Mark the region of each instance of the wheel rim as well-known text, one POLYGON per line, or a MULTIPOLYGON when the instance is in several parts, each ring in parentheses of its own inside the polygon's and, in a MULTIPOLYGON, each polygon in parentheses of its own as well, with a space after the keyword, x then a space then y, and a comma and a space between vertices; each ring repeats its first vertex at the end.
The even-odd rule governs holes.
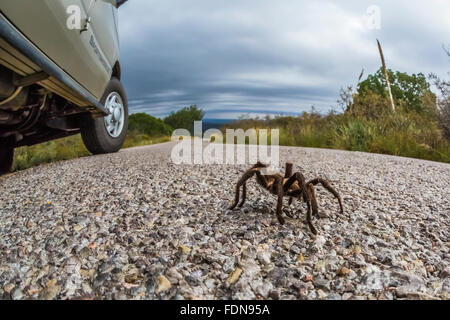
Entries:
POLYGON ((104 118, 105 122, 105 126, 108 133, 111 137, 116 138, 120 136, 122 132, 124 125, 125 115, 123 103, 121 96, 117 92, 113 92, 108 95, 106 101, 105 106, 110 113, 109 115, 104 118))

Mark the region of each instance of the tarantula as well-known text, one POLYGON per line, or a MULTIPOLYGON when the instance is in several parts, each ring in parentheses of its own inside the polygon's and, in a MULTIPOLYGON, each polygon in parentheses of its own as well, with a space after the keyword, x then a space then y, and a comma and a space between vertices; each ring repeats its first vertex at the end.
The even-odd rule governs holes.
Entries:
MULTIPOLYGON (((307 205, 307 219, 310 229, 313 234, 317 234, 317 230, 312 223, 312 215, 316 215, 320 217, 318 210, 318 205, 314 186, 320 183, 323 187, 333 194, 338 201, 341 215, 344 211, 341 198, 337 191, 332 187, 328 181, 320 178, 316 178, 306 182, 304 177, 299 171, 293 174, 292 170, 293 166, 292 163, 287 163, 284 177, 279 174, 264 175, 260 169, 269 167, 266 165, 259 162, 244 173, 237 183, 236 190, 235 201, 229 209, 232 210, 237 206, 242 207, 246 200, 246 181, 256 175, 256 179, 259 185, 278 197, 276 212, 278 220, 281 224, 285 223, 282 213, 283 197, 289 197, 289 204, 290 206, 294 198, 304 201, 307 205), (241 202, 239 203, 241 185, 243 189, 241 202)), ((290 214, 286 213, 290 218, 294 217, 290 214)))

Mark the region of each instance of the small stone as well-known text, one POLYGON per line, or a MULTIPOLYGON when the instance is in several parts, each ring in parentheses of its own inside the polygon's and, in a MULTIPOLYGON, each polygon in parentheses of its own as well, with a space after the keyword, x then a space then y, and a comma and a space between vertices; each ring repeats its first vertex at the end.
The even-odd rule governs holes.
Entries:
POLYGON ((354 295, 348 300, 367 300, 367 297, 363 296, 358 296, 354 295))
POLYGON ((208 279, 205 281, 205 285, 208 289, 212 290, 211 289, 215 288, 216 284, 216 281, 213 279, 208 279))
POLYGON ((342 298, 340 294, 336 293, 331 293, 333 294, 329 294, 326 298, 328 300, 341 300, 342 298))
POLYGON ((225 260, 224 264, 223 262, 223 266, 222 268, 225 273, 228 273, 232 271, 234 267, 235 263, 233 259, 230 258, 230 259, 225 260))
POLYGON ((330 288, 330 281, 327 280, 323 278, 318 278, 314 280, 314 286, 321 289, 328 290, 329 292, 330 288))
POLYGON ((192 251, 191 250, 189 247, 188 247, 184 245, 180 245, 179 247, 181 251, 182 252, 186 254, 192 251))
POLYGON ((290 251, 294 253, 295 254, 301 253, 300 252, 300 248, 298 246, 294 245, 290 248, 290 251))
POLYGON ((153 294, 155 291, 157 286, 157 282, 155 278, 155 277, 152 276, 147 280, 145 285, 147 293, 148 294, 153 294))
POLYGON ((320 273, 324 273, 326 271, 326 267, 327 263, 326 261, 321 260, 316 263, 315 262, 314 269, 320 273))
POLYGON ((445 269, 444 269, 439 273, 439 277, 443 279, 449 277, 450 277, 450 266, 446 266, 445 269))
POLYGON ((269 297, 274 300, 279 300, 280 298, 280 291, 278 290, 271 290, 269 293, 269 297))
POLYGON ((108 274, 102 273, 95 278, 93 284, 94 288, 98 288, 102 286, 108 278, 109 277, 108 274))
POLYGON ((339 269, 337 274, 340 276, 346 276, 350 274, 351 270, 345 267, 343 267, 339 269))
POLYGON ((110 262, 103 262, 99 267, 99 273, 107 273, 111 272, 114 268, 114 264, 110 262))
POLYGON ((79 224, 78 224, 74 226, 74 230, 77 232, 81 231, 83 228, 83 226, 79 224))
POLYGON ((161 275, 157 277, 157 288, 155 291, 156 294, 169 290, 171 288, 171 284, 167 278, 165 276, 161 275))
POLYGON ((23 294, 22 290, 19 289, 21 288, 18 288, 14 290, 11 296, 12 299, 15 300, 21 300, 23 298, 23 294))
POLYGON ((138 280, 138 272, 134 272, 129 274, 128 274, 124 279, 126 283, 135 284, 138 280))
POLYGON ((255 288, 254 292, 263 298, 266 299, 268 298, 270 292, 272 291, 273 287, 272 283, 268 282, 265 282, 255 288))
POLYGON ((358 245, 353 245, 350 249, 350 253, 355 254, 361 254, 362 250, 360 246, 358 245))
POLYGON ((319 299, 324 299, 328 296, 327 295, 323 290, 319 289, 318 291, 317 289, 317 295, 319 299))
POLYGON ((232 274, 228 277, 227 282, 231 284, 235 283, 239 278, 243 271, 242 269, 238 267, 238 268, 235 269, 232 274))
POLYGON ((180 274, 175 267, 171 267, 166 273, 166 276, 171 283, 176 282, 183 279, 183 275, 180 274))
POLYGON ((30 296, 32 296, 40 292, 40 289, 38 288, 29 288, 31 289, 27 290, 27 294, 30 296))
POLYGON ((296 262, 301 263, 303 263, 305 260, 305 258, 303 254, 301 253, 299 254, 298 255, 296 261, 296 262))
POLYGON ((258 261, 263 265, 267 265, 270 264, 271 260, 271 257, 269 252, 265 251, 263 252, 258 252, 257 257, 258 261))
POLYGON ((305 282, 309 282, 313 281, 313 275, 308 274, 308 275, 305 276, 304 279, 305 282))
POLYGON ((85 278, 89 278, 89 279, 93 277, 95 273, 95 270, 93 269, 87 270, 85 269, 81 269, 80 272, 81 276, 85 278))
POLYGON ((348 300, 354 295, 351 293, 347 292, 342 295, 342 300, 348 300))
POLYGON ((127 289, 136 288, 134 287, 139 287, 139 284, 135 284, 126 282, 122 284, 124 285, 123 286, 127 289))
POLYGON ((9 294, 13 289, 14 289, 15 285, 11 283, 7 284, 4 287, 4 291, 9 294))
POLYGON ((426 267, 426 271, 431 274, 432 273, 435 271, 434 267, 431 265, 427 265, 426 267))
POLYGON ((48 281, 47 280, 46 287, 51 287, 56 285, 57 281, 57 280, 58 279, 54 278, 52 279, 48 281))
POLYGON ((414 299, 419 299, 426 295, 418 291, 414 290, 411 286, 407 285, 404 286, 401 286, 396 288, 395 292, 396 292, 397 297, 403 298, 414 299))
POLYGON ((322 247, 326 242, 326 240, 324 236, 320 235, 318 236, 317 236, 314 242, 314 244, 318 247, 322 247))
POLYGON ((57 285, 55 285, 56 281, 55 283, 52 282, 50 286, 48 286, 43 290, 41 292, 39 296, 40 299, 45 300, 51 300, 55 299, 58 294, 59 294, 61 290, 61 286, 57 285))
POLYGON ((198 279, 188 275, 188 276, 185 277, 186 282, 190 285, 196 287, 194 286, 198 286, 200 285, 200 281, 198 279))

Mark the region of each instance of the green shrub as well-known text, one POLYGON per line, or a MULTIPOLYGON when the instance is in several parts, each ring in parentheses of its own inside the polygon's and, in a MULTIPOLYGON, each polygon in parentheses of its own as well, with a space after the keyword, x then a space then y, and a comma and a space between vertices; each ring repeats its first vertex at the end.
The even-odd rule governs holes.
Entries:
POLYGON ((250 119, 240 120, 226 126, 222 129, 231 128, 241 128, 245 130, 252 128, 275 128, 280 130, 280 145, 327 148, 387 154, 438 161, 450 163, 450 145, 443 137, 436 122, 420 114, 400 109, 396 113, 386 112, 370 119, 357 112, 347 112, 343 114, 336 114, 332 113, 322 116, 312 112, 303 114, 297 117, 276 117, 272 119, 250 119))
POLYGON ((162 135, 150 136, 146 134, 140 133, 136 131, 129 131, 126 140, 125 140, 123 148, 128 148, 132 147, 148 145, 170 141, 170 136, 168 135, 164 136, 162 135))
POLYGON ((137 113, 129 116, 129 131, 133 132, 133 131, 148 135, 149 136, 170 136, 173 130, 173 129, 162 120, 145 113, 137 113))
POLYGON ((196 104, 191 106, 183 108, 174 113, 173 111, 169 116, 164 119, 164 122, 171 127, 175 129, 184 129, 189 130, 192 134, 192 129, 194 121, 199 121, 203 119, 204 113, 202 109, 197 108, 196 104))
MULTIPOLYGON (((408 111, 414 111, 418 113, 436 112, 436 96, 430 91, 430 85, 422 73, 409 75, 409 74, 398 71, 394 72, 388 69, 389 80, 393 98, 396 104, 403 103, 407 107, 408 111), (431 104, 424 104, 425 99, 431 100, 431 104), (433 110, 429 110, 430 105, 434 106, 433 110)), ((369 75, 367 79, 361 82, 358 87, 358 95, 362 97, 366 95, 370 95, 374 93, 383 98, 387 98, 386 83, 384 74, 381 68, 375 74, 369 75)))
POLYGON ((85 148, 80 135, 76 135, 65 138, 47 142, 28 147, 23 147, 15 149, 15 155, 13 169, 16 170, 23 170, 40 164, 76 158, 89 155, 89 151, 85 148))

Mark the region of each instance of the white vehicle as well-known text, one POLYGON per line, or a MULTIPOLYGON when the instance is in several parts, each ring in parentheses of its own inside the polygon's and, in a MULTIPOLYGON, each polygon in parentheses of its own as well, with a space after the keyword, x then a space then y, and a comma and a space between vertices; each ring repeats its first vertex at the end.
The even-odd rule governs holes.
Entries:
POLYGON ((126 94, 121 82, 121 68, 119 58, 118 19, 118 9, 126 0, 1 0, 0 5, 0 173, 8 172, 11 168, 15 147, 31 145, 58 138, 80 133, 87 148, 94 154, 116 152, 122 147, 126 134, 128 122, 128 110, 126 94))

